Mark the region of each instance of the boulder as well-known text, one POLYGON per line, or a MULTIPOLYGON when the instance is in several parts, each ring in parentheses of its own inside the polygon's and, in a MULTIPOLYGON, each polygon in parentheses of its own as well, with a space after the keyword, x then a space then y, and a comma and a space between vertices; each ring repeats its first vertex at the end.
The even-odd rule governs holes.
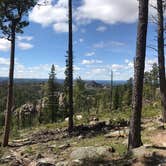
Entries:
POLYGON ((91 121, 90 120, 89 125, 94 125, 98 124, 98 121, 91 121))
POLYGON ((78 120, 82 120, 83 118, 83 116, 81 115, 76 115, 76 119, 78 120))
POLYGON ((9 156, 2 156, 1 160, 0 158, 0 163, 9 163, 9 162, 14 160, 15 158, 15 156, 11 155, 7 155, 9 156))
POLYGON ((68 143, 61 145, 57 148, 64 150, 70 147, 70 144, 68 143))
POLYGON ((56 166, 69 166, 69 162, 67 161, 61 161, 57 163, 56 166))
POLYGON ((110 133, 103 135, 106 137, 104 138, 108 138, 121 137, 127 137, 128 133, 129 133, 129 129, 123 129, 125 130, 121 130, 111 131, 110 133))
POLYGON ((70 158, 73 163, 75 161, 80 162, 86 162, 88 161, 93 163, 94 162, 98 162, 102 161, 106 158, 111 158, 112 154, 114 151, 115 150, 111 147, 106 146, 98 147, 91 146, 87 147, 81 147, 77 148, 71 153, 70 158))
POLYGON ((145 158, 143 157, 149 154, 149 153, 148 149, 144 146, 143 146, 133 149, 132 150, 133 155, 138 158, 145 158))

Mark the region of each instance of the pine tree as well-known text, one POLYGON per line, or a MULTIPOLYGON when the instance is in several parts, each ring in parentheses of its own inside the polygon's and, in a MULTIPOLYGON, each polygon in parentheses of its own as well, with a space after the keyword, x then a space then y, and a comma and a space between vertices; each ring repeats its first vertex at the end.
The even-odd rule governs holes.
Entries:
POLYGON ((52 65, 50 75, 49 73, 48 86, 48 106, 49 114, 51 111, 51 122, 53 123, 57 121, 57 116, 59 112, 59 103, 58 105, 59 100, 58 95, 58 91, 56 83, 56 78, 55 67, 56 66, 52 65))
POLYGON ((114 91, 113 104, 113 109, 118 110, 116 109, 120 108, 121 104, 120 99, 121 101, 120 97, 120 93, 119 86, 116 86, 114 91))
POLYGON ((163 5, 163 0, 157 0, 157 4, 158 20, 158 56, 159 72, 160 87, 161 101, 163 109, 163 121, 166 122, 166 91, 165 84, 166 86, 165 69, 165 63, 164 46, 164 22, 163 5))
POLYGON ((69 36, 68 51, 68 56, 69 70, 68 74, 69 84, 68 83, 69 87, 69 124, 68 128, 69 132, 72 132, 73 128, 73 112, 74 114, 73 109, 73 35, 72 20, 72 0, 68 0, 68 4, 69 10, 68 9, 69 15, 68 14, 69 20, 69 36))
POLYGON ((77 112, 86 111, 84 110, 85 106, 86 97, 85 92, 85 83, 81 78, 80 76, 78 79, 76 79, 74 86, 74 108, 77 112))
POLYGON ((158 79, 159 77, 159 69, 157 63, 154 63, 152 66, 152 70, 150 71, 151 79, 152 79, 151 86, 152 95, 152 99, 155 100, 156 94, 156 88, 158 87, 159 83, 158 79))
POLYGON ((132 107, 132 116, 130 122, 130 131, 129 136, 128 147, 129 149, 138 147, 142 145, 141 136, 141 121, 142 103, 143 85, 144 71, 145 65, 146 45, 147 32, 148 18, 148 8, 149 0, 139 0, 139 17, 138 22, 137 37, 137 41, 136 56, 134 66, 134 78, 133 93, 132 102, 133 100, 132 107))
POLYGON ((124 105, 127 106, 131 106, 132 102, 132 94, 133 80, 131 77, 128 81, 127 79, 127 82, 125 86, 125 90, 124 88, 125 91, 123 97, 124 105))
POLYGON ((113 71, 111 69, 111 78, 110 91, 110 111, 112 111, 112 107, 113 103, 112 101, 113 87, 113 71))
POLYGON ((15 42, 16 34, 19 33, 23 33, 23 31, 22 29, 27 26, 28 26, 29 22, 28 23, 26 15, 27 17, 28 12, 36 3, 36 1, 34 0, 16 0, 18 1, 12 0, 3 0, 5 1, 0 1, 0 30, 2 31, 3 37, 10 41, 11 43, 10 62, 9 76, 8 89, 7 102, 6 107, 5 124, 5 128, 3 142, 3 146, 7 146, 8 144, 10 129, 11 114, 13 105, 13 85, 14 69, 15 49, 15 42))
MULTIPOLYGON (((63 102, 64 105, 64 111, 63 111, 65 115, 64 114, 64 118, 66 115, 69 116, 69 69, 68 56, 66 56, 66 67, 64 75, 65 74, 64 86, 63 84, 64 102, 63 100, 64 104, 63 102)), ((67 53, 68 55, 68 52, 67 53)))

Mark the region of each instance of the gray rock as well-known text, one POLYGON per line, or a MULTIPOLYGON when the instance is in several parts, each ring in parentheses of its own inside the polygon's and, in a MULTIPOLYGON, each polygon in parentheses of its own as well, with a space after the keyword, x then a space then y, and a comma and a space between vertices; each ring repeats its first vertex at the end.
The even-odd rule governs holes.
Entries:
POLYGON ((57 148, 64 150, 70 147, 70 144, 68 143, 66 144, 61 145, 57 148))
POLYGON ((90 161, 95 162, 104 160, 104 158, 110 158, 112 156, 112 152, 114 152, 113 148, 111 147, 104 146, 102 147, 96 147, 90 146, 88 147, 81 147, 77 148, 71 153, 70 158, 73 161, 90 161))
MULTIPOLYGON (((85 164, 84 161, 78 160, 73 160, 71 161, 70 161, 68 166, 70 165, 71 166, 84 166, 85 164)), ((87 163, 86 165, 87 166, 87 163)))
POLYGON ((120 130, 112 131, 107 134, 103 135, 106 137, 104 138, 108 138, 121 137, 127 137, 128 133, 129 133, 129 129, 123 129, 125 130, 120 130))
POLYGON ((69 162, 67 161, 62 161, 60 162, 59 162, 55 165, 58 166, 69 166, 69 162))
POLYGON ((79 140, 86 138, 82 135, 79 135, 78 137, 78 141, 79 140))
POLYGON ((149 151, 147 150, 145 146, 141 146, 141 147, 136 148, 132 150, 133 155, 138 158, 144 157, 149 151))
POLYGON ((4 156, 0 159, 0 163, 7 163, 15 159, 15 156, 11 155, 7 155, 9 156, 4 156))

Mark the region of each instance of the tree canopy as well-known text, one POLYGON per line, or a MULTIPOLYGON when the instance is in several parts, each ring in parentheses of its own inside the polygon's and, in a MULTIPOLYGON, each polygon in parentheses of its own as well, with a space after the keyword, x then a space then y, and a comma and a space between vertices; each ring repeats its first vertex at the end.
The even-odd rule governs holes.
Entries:
POLYGON ((28 12, 32 7, 34 7, 37 1, 38 0, 16 0, 18 1, 12 0, 1 0, 0 3, 0 28, 2 31, 2 36, 0 37, 8 38, 6 39, 11 40, 12 28, 14 28, 16 33, 23 33, 23 30, 21 30, 29 24, 28 18, 27 20, 28 12))

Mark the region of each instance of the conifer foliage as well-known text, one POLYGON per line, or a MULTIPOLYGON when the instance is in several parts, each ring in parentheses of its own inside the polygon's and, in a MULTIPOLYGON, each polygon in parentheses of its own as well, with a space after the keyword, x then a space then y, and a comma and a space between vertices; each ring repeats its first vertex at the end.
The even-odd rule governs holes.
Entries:
POLYGON ((51 122, 53 123, 57 121, 57 117, 59 110, 58 112, 59 107, 58 109, 59 106, 58 91, 56 84, 56 80, 55 80, 56 78, 55 67, 56 66, 52 65, 50 75, 49 73, 48 88, 48 108, 50 115, 51 122))

